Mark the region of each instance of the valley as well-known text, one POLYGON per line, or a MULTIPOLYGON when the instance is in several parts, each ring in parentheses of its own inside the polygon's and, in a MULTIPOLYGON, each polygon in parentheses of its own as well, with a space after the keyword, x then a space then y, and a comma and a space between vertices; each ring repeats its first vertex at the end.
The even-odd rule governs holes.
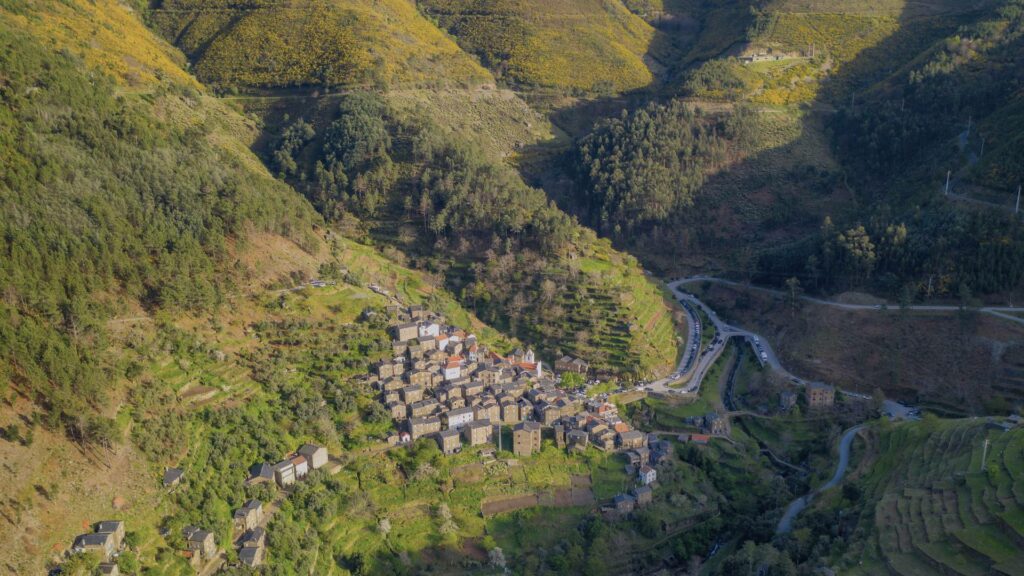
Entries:
POLYGON ((1024 176, 1022 109, 1024 5, 1021 0, 373 0, 0 0, 0 527, 0 574, 241 575, 587 574, 983 576, 1020 574, 1024 376, 1024 229, 1012 199, 1024 176))

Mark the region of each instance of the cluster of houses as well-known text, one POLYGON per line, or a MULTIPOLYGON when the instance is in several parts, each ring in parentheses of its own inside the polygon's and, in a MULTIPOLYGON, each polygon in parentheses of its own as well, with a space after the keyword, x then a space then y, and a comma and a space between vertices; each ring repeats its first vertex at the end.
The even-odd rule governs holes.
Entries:
POLYGON ((619 418, 614 405, 597 401, 588 403, 586 409, 557 384, 555 377, 566 372, 584 374, 590 369, 585 361, 566 356, 557 361, 553 372, 547 370, 531 349, 517 349, 507 356, 500 355, 478 342, 476 336, 456 326, 448 325, 444 318, 420 306, 401 307, 393 306, 387 309, 392 319, 392 356, 374 365, 365 380, 375 388, 399 431, 388 440, 392 444, 403 444, 427 436, 434 437, 445 454, 458 453, 464 445, 474 446, 494 442, 495 432, 502 426, 512 426, 513 452, 519 456, 529 456, 541 448, 542 429, 553 429, 556 443, 567 449, 585 449, 589 444, 608 451, 642 445, 645 435, 635 431, 619 418))
POLYGON ((319 469, 328 463, 328 454, 326 448, 312 444, 305 444, 296 451, 275 464, 263 462, 253 465, 250 469, 250 477, 245 481, 247 485, 263 483, 275 483, 283 489, 306 477, 311 470, 319 469))
MULTIPOLYGON (((249 470, 250 474, 245 485, 268 484, 273 483, 283 489, 291 486, 308 475, 310 471, 320 469, 328 464, 329 456, 326 448, 313 444, 304 444, 296 451, 275 464, 264 462, 253 465, 249 470)), ((262 502, 251 499, 234 512, 233 521, 235 539, 239 561, 248 567, 255 568, 264 562, 266 551, 266 538, 264 510, 262 502)))
POLYGON ((643 507, 653 502, 653 493, 658 476, 657 466, 668 459, 674 450, 671 442, 659 439, 656 434, 646 434, 642 445, 631 448, 625 453, 629 463, 625 466, 627 475, 636 479, 636 483, 630 491, 617 494, 612 500, 611 506, 603 507, 602 511, 606 517, 619 518, 627 516, 637 508, 643 507))
POLYGON ((99 570, 100 574, 116 576, 120 574, 117 563, 113 562, 123 549, 125 536, 125 526, 123 521, 109 520, 98 522, 94 527, 93 532, 80 535, 75 539, 72 548, 72 553, 94 553, 100 558, 99 570))

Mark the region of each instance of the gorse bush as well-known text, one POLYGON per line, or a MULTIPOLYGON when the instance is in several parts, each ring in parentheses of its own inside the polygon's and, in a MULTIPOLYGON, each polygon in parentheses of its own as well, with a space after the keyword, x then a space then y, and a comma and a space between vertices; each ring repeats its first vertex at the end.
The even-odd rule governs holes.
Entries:
POLYGON ((196 61, 195 72, 200 79, 213 84, 237 86, 290 86, 313 85, 333 86, 356 83, 367 80, 372 61, 365 46, 358 41, 356 30, 365 25, 354 12, 335 9, 317 2, 302 8, 268 2, 224 7, 241 9, 234 14, 206 6, 195 6, 190 2, 166 2, 163 7, 170 12, 157 12, 154 18, 166 28, 182 26, 180 11, 193 10, 192 20, 186 22, 177 35, 184 47, 196 61))
POLYGON ((643 60, 654 35, 654 29, 619 3, 584 0, 511 1, 507 0, 419 0, 420 9, 456 38, 465 50, 474 54, 499 77, 516 84, 562 88, 589 91, 625 90, 643 87, 654 79, 643 60), (572 22, 571 33, 566 28, 566 22, 572 22))

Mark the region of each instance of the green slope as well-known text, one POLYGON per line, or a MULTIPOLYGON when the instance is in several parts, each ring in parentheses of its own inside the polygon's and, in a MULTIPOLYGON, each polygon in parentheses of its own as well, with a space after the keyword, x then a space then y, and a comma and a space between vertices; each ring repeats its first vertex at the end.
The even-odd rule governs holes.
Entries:
MULTIPOLYGON (((75 437, 106 434, 105 421, 89 418, 107 397, 105 382, 110 369, 101 352, 105 344, 104 319, 133 300, 154 308, 203 310, 218 305, 237 280, 230 271, 232 245, 243 244, 248 230, 283 233, 312 248, 312 226, 320 220, 308 205, 254 162, 242 139, 248 130, 243 120, 199 91, 186 79, 146 83, 144 96, 125 91, 110 76, 99 41, 87 50, 84 62, 71 51, 56 51, 45 39, 52 30, 59 39, 63 30, 50 27, 58 20, 92 25, 93 7, 86 3, 56 6, 50 12, 19 15, 3 10, 3 107, 0 111, 0 139, 5 169, 1 179, 3 249, 0 267, 5 297, 2 307, 3 376, 19 392, 47 408, 49 425, 65 427, 75 437), (37 36, 28 35, 21 24, 27 21, 37 36)), ((146 42, 148 32, 137 24, 124 30, 137 35, 134 42, 146 42)), ((156 58, 153 73, 167 69, 165 60, 156 58)), ((154 54, 162 49, 158 43, 149 42, 154 54)))
POLYGON ((624 91, 649 85, 653 77, 644 60, 654 37, 654 29, 629 11, 617 0, 427 0, 419 4, 422 10, 456 38, 464 49, 479 56, 481 61, 503 79, 514 84, 584 90, 624 91))
POLYGON ((319 0, 304 2, 261 0, 254 2, 175 0, 163 0, 151 11, 149 18, 164 37, 182 49, 193 62, 196 74, 203 82, 226 87, 265 87, 376 85, 473 85, 491 81, 490 75, 452 41, 418 13, 412 0, 386 0, 370 3, 353 0, 319 0))
MULTIPOLYGON (((1018 429, 1008 432, 988 428, 983 422, 926 420, 922 422, 884 427, 877 436, 878 455, 857 485, 863 492, 864 505, 855 521, 859 527, 856 538, 844 546, 846 550, 839 561, 848 574, 875 574, 887 564, 889 574, 906 575, 938 573, 975 574, 1020 574, 1024 550, 1020 521, 1024 499, 1020 483, 1023 431, 1018 429)), ((840 504, 833 498, 828 505, 840 504)))

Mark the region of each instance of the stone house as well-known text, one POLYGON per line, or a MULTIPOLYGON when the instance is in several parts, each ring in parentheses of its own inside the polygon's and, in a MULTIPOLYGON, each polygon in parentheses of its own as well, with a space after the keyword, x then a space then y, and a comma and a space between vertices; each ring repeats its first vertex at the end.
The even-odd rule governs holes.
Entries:
POLYGON ((710 412, 704 416, 704 428, 710 435, 723 435, 727 434, 727 427, 725 419, 715 412, 710 412))
POLYGON ((833 407, 835 399, 835 388, 830 385, 815 382, 808 385, 807 392, 808 406, 813 409, 833 407))
POLYGON ((164 487, 172 487, 178 485, 184 473, 180 468, 168 468, 163 475, 162 482, 164 487))
POLYGON ((524 421, 515 426, 513 430, 513 451, 516 456, 529 456, 535 452, 539 451, 541 447, 541 426, 538 422, 524 421))
POLYGON ((124 521, 115 520, 102 521, 97 523, 95 529, 95 533, 106 534, 111 534, 115 550, 118 550, 122 547, 126 531, 124 521))
POLYGON ((217 554, 217 548, 215 540, 215 536, 212 532, 204 530, 194 526, 186 526, 183 530, 183 535, 186 541, 187 549, 193 553, 193 558, 201 561, 213 559, 217 554))
POLYGON ((394 327, 393 331, 395 339, 400 342, 406 342, 419 337, 419 328, 417 324, 411 321, 410 323, 400 324, 394 327))
POLYGON ((646 438, 645 433, 633 430, 618 433, 619 443, 619 447, 628 449, 644 447, 646 438))
POLYGON ((280 487, 284 488, 295 483, 297 477, 294 463, 289 460, 284 460, 273 465, 274 476, 275 480, 280 487))
POLYGON ((501 416, 500 420, 505 423, 512 424, 518 422, 520 419, 519 406, 514 400, 511 400, 500 403, 501 416))
POLYGON ((388 402, 386 406, 392 419, 398 421, 404 420, 409 416, 409 412, 406 404, 396 401, 388 402))
POLYGON ((634 497, 628 494, 618 494, 613 499, 613 504, 616 512, 623 515, 631 513, 634 510, 636 501, 634 497))
POLYGON ((423 399, 410 405, 409 409, 411 417, 423 417, 432 415, 438 410, 440 405, 434 399, 423 399))
POLYGON ((467 443, 471 446, 475 446, 487 443, 491 441, 493 431, 493 427, 490 420, 485 419, 483 420, 476 420, 467 424, 463 428, 463 432, 467 443))
POLYGON ((453 454, 461 450, 460 432, 456 429, 449 428, 449 429, 439 432, 436 436, 439 447, 444 454, 453 454))
POLYGON ((441 420, 436 416, 430 416, 421 418, 411 418, 409 421, 409 430, 412 440, 415 440, 426 435, 441 431, 441 420))
POLYGON ((115 538, 113 534, 109 533, 90 533, 78 536, 74 541, 72 549, 74 552, 89 553, 95 553, 103 561, 108 560, 118 549, 115 543, 115 538))
POLYGON ((582 430, 571 430, 566 433, 566 442, 569 450, 573 450, 582 451, 586 449, 589 443, 589 438, 587 433, 582 430))
POLYGON ((634 488, 633 493, 637 506, 643 506, 651 503, 653 499, 653 491, 650 486, 646 485, 634 488))
POLYGON ((263 513, 262 503, 257 500, 249 500, 240 508, 235 511, 233 517, 233 523, 235 531, 239 533, 243 533, 255 527, 262 521, 263 513))
POLYGON ((410 385, 401 389, 400 393, 402 401, 409 404, 422 400, 424 396, 423 387, 418 385, 410 385))

